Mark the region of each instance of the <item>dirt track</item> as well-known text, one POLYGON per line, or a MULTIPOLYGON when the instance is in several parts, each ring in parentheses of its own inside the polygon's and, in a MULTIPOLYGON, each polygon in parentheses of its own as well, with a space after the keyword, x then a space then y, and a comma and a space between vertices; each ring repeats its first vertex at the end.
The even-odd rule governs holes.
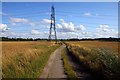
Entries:
POLYGON ((63 45, 56 50, 54 52, 50 57, 47 64, 44 69, 42 75, 41 74, 40 78, 67 78, 67 77, 64 72, 64 69, 61 57, 61 51, 64 47, 65 49, 65 45, 63 45))
MULTIPOLYGON (((66 47, 66 46, 64 43, 63 45, 53 52, 49 59, 47 64, 44 69, 42 75, 41 74, 40 78, 62 78, 67 79, 67 75, 63 72, 66 71, 64 69, 62 60, 61 55, 61 51, 63 48, 67 48, 66 47)), ((76 60, 71 54, 68 54, 67 49, 66 49, 66 53, 64 53, 68 56, 69 62, 73 68, 77 75, 78 79, 83 80, 100 80, 97 78, 93 75, 92 75, 91 71, 82 64, 77 61, 76 60)))

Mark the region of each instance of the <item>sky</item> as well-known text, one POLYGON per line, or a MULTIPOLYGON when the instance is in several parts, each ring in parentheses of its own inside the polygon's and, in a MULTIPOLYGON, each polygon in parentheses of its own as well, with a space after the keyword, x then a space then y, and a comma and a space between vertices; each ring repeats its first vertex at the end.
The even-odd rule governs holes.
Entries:
MULTIPOLYGON (((51 10, 51 6, 54 5, 55 9, 55 17, 56 21, 55 21, 57 33, 57 38, 60 39, 79 38, 79 39, 84 38, 103 38, 114 37, 118 37, 118 3, 116 2, 3 2, 2 5, 2 10, 0 13, 0 14, 2 17, 2 22, 0 25, 0 29, 1 33, 0 36, 5 37, 12 37, 17 38, 15 37, 26 38, 48 38, 49 34, 50 22, 51 22, 50 18, 51 10)), ((52 33, 53 35, 55 34, 53 33, 52 33)))

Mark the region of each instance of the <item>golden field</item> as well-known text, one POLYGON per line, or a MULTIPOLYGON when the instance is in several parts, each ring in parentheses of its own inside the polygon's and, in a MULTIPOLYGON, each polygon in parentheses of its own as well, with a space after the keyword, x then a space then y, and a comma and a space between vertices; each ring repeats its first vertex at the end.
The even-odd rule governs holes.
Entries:
POLYGON ((66 42, 72 45, 80 46, 80 47, 93 48, 98 48, 103 47, 111 49, 117 53, 118 53, 119 49, 119 46, 120 42, 112 42, 98 41, 68 41, 70 42, 66 42))
POLYGON ((39 41, 34 42, 36 41, 27 42, 27 41, 25 42, 4 42, 0 43, 2 44, 2 66, 3 78, 37 78, 39 77, 41 72, 42 72, 42 70, 47 62, 48 59, 50 55, 55 49, 59 47, 59 45, 55 44, 53 43, 55 42, 39 41))

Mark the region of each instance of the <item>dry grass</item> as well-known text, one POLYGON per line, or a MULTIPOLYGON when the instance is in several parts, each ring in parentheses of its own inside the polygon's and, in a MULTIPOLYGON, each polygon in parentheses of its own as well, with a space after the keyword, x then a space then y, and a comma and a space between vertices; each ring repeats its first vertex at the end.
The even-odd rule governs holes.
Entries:
POLYGON ((109 80, 119 80, 120 78, 120 56, 118 48, 119 42, 107 42, 91 41, 86 41, 74 42, 70 41, 72 42, 66 42, 67 44, 68 49, 78 60, 79 58, 79 61, 83 63, 87 66, 92 70, 96 72, 104 75, 106 79, 107 78, 109 80))
POLYGON ((65 47, 62 51, 62 53, 63 65, 65 69, 65 72, 70 80, 78 80, 76 79, 77 77, 76 73, 73 68, 69 62, 69 60, 67 54, 68 53, 66 48, 65 47))
POLYGON ((73 42, 66 42, 69 43, 72 45, 75 45, 83 47, 92 48, 96 48, 105 47, 111 49, 117 53, 118 53, 119 49, 119 44, 120 42, 109 42, 95 41, 77 41, 73 42))
MULTIPOLYGON (((45 46, 49 46, 53 45, 53 43, 45 42, 2 42, 2 54, 3 52, 2 56, 4 60, 4 57, 9 57, 8 58, 11 56, 16 55, 16 53, 25 53, 26 56, 30 54, 32 55, 32 51, 33 52, 37 50, 36 48, 32 48, 36 46, 42 46, 40 47, 45 46)), ((39 51, 45 51, 41 48, 41 50, 39 48, 39 51)), ((7 58, 5 58, 5 59, 6 59, 7 58)))
POLYGON ((35 78, 39 77, 42 70, 47 62, 48 59, 50 55, 58 46, 58 45, 53 43, 53 42, 42 41, 40 42, 2 42, 2 61, 3 77, 6 78, 35 78))

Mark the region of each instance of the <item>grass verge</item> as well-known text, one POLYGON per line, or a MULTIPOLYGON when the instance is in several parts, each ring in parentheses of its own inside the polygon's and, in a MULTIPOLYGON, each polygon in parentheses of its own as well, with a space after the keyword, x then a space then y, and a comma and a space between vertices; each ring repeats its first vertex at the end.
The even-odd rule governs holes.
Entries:
POLYGON ((65 47, 62 51, 62 55, 63 63, 65 70, 65 72, 70 80, 76 79, 77 77, 77 76, 70 63, 69 64, 69 60, 67 54, 67 49, 65 47))
POLYGON ((67 44, 67 47, 70 52, 81 62, 88 67, 94 72, 98 74, 104 75, 100 77, 102 77, 107 80, 120 80, 120 59, 119 55, 118 55, 108 48, 103 47, 99 48, 93 48, 89 50, 86 49, 86 48, 78 46, 73 46, 69 44, 67 44))

